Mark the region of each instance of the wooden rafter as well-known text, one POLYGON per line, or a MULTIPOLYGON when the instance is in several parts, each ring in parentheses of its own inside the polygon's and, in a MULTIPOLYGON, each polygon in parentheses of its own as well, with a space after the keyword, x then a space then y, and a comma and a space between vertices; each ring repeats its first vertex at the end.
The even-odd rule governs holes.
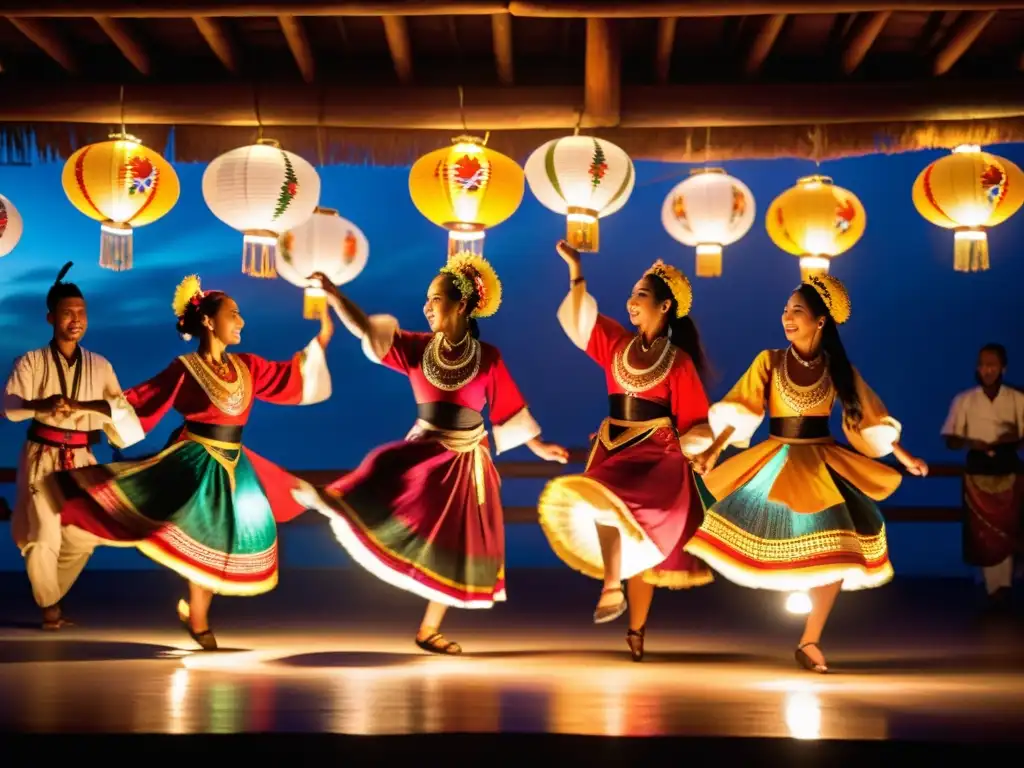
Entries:
POLYGON ((404 85, 410 84, 413 79, 413 69, 411 45, 407 22, 405 16, 384 16, 382 20, 386 38, 397 77, 400 83, 404 85))
POLYGON ((658 26, 655 60, 655 70, 657 81, 661 83, 667 83, 670 79, 672 59, 675 42, 677 19, 673 17, 664 17, 659 19, 658 26))
POLYGON ((227 70, 232 73, 237 73, 239 66, 239 57, 235 46, 221 20, 213 17, 195 17, 193 20, 198 30, 210 48, 227 70))
POLYGON ((748 75, 754 75, 761 69, 784 26, 787 16, 783 14, 774 14, 764 18, 747 54, 744 65, 744 72, 748 75))
MULTIPOLYGON (((636 86, 622 88, 618 127, 655 129, 923 121, 981 120, 1024 116, 1024 79, 1003 82, 990 78, 962 83, 954 90, 942 81, 919 83, 866 84, 857 82, 795 85, 745 83, 741 84, 636 86)), ((259 88, 260 120, 266 126, 305 126, 460 130, 464 127, 456 89, 424 87, 360 88, 302 85, 259 88)), ((125 86, 126 121, 134 124, 255 126, 252 87, 239 84, 146 85, 142 87, 125 86)), ((574 87, 513 87, 501 89, 469 87, 465 88, 465 121, 482 130, 571 129, 577 124, 581 90, 574 87)), ((0 105, 0 122, 75 122, 100 124, 120 122, 119 85, 10 84, 0 105)))
POLYGON ((618 125, 620 116, 621 64, 621 54, 618 24, 613 20, 593 18, 586 21, 585 83, 584 88, 584 109, 581 125, 588 127, 608 127, 618 125))
POLYGON ((28 18, 10 18, 9 21, 27 38, 69 73, 76 74, 79 70, 79 65, 77 57, 66 43, 52 28, 46 21, 28 18))
POLYGON ((128 61, 138 72, 144 75, 149 75, 151 71, 151 64, 149 56, 144 48, 138 41, 129 28, 124 20, 107 16, 98 16, 94 19, 100 27, 128 61))
POLYGON ((301 16, 488 15, 507 12, 522 17, 579 18, 597 17, 614 18, 704 17, 783 14, 792 15, 878 12, 886 10, 900 12, 1024 10, 1024 0, 824 0, 626 0, 550 0, 538 2, 497 2, 482 0, 435 2, 428 0, 396 0, 315 2, 297 0, 139 0, 5 0, 3 14, 10 17, 63 18, 86 18, 100 15, 124 18, 185 18, 193 16, 248 17, 287 15, 301 16))
POLYGON ((933 65, 933 73, 938 76, 946 74, 969 49, 995 16, 995 11, 962 13, 951 29, 946 43, 940 51, 936 54, 933 65))
POLYGON ((308 83, 314 82, 315 74, 315 59, 305 31, 300 20, 293 15, 280 15, 278 19, 285 39, 304 81, 308 83))
POLYGON ((891 11, 880 11, 875 13, 859 15, 855 21, 844 46, 841 62, 841 67, 844 74, 850 75, 858 68, 875 42, 891 15, 891 11))
POLYGON ((506 14, 493 14, 491 18, 494 54, 499 82, 503 85, 512 85, 514 81, 512 18, 506 14))

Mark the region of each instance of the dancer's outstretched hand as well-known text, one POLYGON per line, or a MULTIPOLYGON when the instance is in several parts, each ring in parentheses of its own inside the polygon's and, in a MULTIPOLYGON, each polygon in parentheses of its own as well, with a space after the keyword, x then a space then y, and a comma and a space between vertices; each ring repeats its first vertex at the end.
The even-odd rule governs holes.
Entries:
POLYGON ((565 240, 561 240, 556 245, 556 250, 566 263, 570 265, 577 264, 580 262, 580 253, 575 249, 565 240))
POLYGON ((309 276, 307 279, 317 282, 322 289, 330 296, 337 298, 339 293, 337 287, 325 273, 318 271, 309 276))
POLYGON ((321 324, 321 328, 317 338, 322 348, 326 349, 334 333, 334 323, 331 314, 330 307, 325 305, 321 311, 320 318, 321 324))
POLYGON ((566 464, 569 457, 569 453, 567 449, 562 446, 552 443, 547 443, 535 438, 526 444, 534 454, 543 460, 566 464))

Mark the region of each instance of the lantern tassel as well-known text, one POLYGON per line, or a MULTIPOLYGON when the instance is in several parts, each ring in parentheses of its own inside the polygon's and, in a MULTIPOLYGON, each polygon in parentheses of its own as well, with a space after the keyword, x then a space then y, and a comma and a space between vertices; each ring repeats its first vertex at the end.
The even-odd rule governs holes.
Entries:
POLYGON ((829 273, 829 260, 827 257, 815 256, 806 256, 799 259, 801 279, 805 283, 811 276, 818 275, 825 275, 829 273))
POLYGON ((954 235, 954 270, 960 272, 968 272, 987 271, 990 267, 987 235, 983 229, 957 229, 954 235))
POLYGON ((599 221, 597 212, 589 209, 569 207, 567 214, 567 241, 576 250, 582 252, 599 252, 599 221))
POLYGON ((268 231, 254 231, 250 232, 244 232, 243 243, 242 273, 249 276, 259 278, 272 279, 277 277, 276 264, 277 236, 273 233, 268 231))
POLYGON ((326 293, 321 288, 307 288, 304 293, 303 314, 304 318, 308 320, 319 320, 327 307, 326 293))
POLYGON ((722 246, 715 244, 701 244, 696 246, 696 276, 704 278, 709 278, 720 277, 722 274, 722 246))
POLYGON ((133 262, 133 228, 128 224, 110 221, 106 221, 101 224, 101 240, 99 265, 103 268, 118 272, 131 270, 133 262))

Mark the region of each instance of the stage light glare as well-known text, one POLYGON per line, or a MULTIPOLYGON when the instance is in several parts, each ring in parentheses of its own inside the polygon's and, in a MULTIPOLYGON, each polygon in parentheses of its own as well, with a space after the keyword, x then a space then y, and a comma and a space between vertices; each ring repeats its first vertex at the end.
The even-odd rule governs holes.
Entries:
POLYGON ((787 612, 796 615, 808 615, 813 607, 809 595, 805 592, 794 592, 787 595, 785 606, 787 612))

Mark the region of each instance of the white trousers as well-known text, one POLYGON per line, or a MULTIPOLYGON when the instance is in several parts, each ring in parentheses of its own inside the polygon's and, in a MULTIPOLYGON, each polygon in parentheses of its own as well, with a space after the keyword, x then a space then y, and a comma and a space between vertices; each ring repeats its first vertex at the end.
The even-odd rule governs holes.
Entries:
MULTIPOLYGON (((39 492, 37 486, 45 476, 58 469, 59 453, 57 449, 27 442, 22 452, 17 479, 17 497, 11 523, 12 535, 24 558, 35 601, 42 609, 54 606, 62 600, 83 570, 99 539, 86 531, 72 527, 62 528, 59 510, 51 509, 45 495, 39 492)), ((74 463, 76 467, 96 464, 95 459, 87 448, 74 450, 74 463)))

